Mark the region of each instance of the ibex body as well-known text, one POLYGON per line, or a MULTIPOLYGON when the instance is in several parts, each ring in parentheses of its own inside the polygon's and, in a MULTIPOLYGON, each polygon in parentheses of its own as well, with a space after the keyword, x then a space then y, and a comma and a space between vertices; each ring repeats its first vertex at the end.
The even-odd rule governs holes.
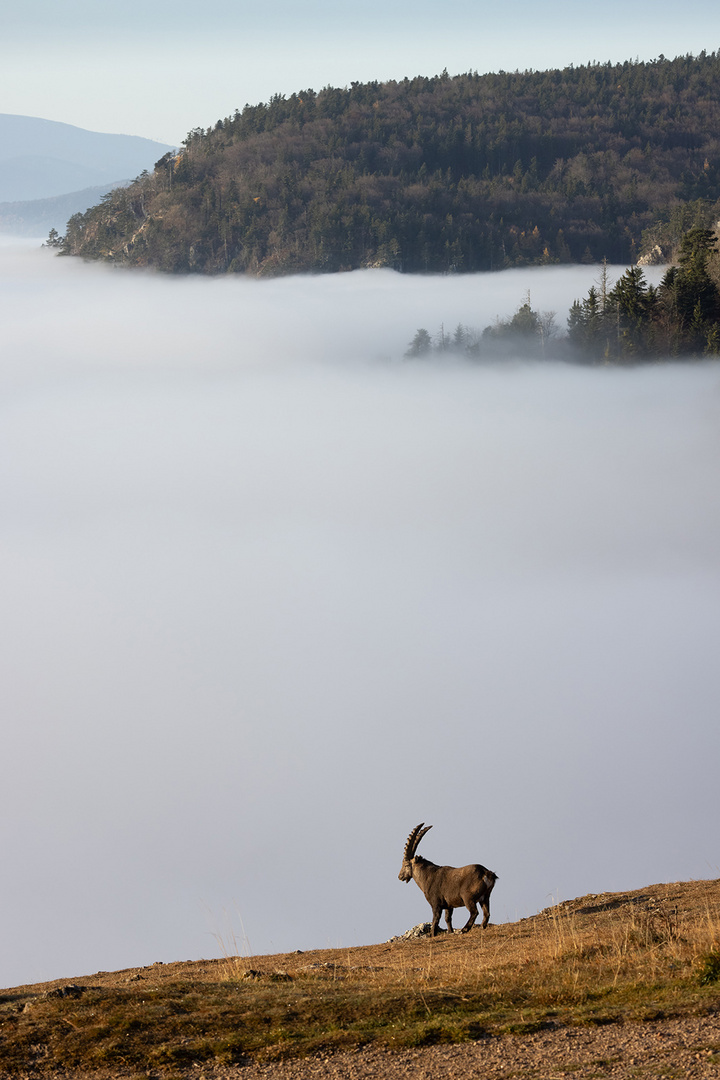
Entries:
POLYGON ((462 929, 463 934, 471 929, 478 917, 478 904, 482 907, 483 915, 482 929, 487 926, 490 918, 489 898, 498 876, 480 864, 472 864, 459 868, 437 865, 415 854, 420 840, 431 827, 421 823, 410 833, 404 849, 402 866, 398 876, 401 881, 415 880, 432 908, 432 937, 437 935, 440 917, 444 911, 448 931, 452 933, 452 909, 465 906, 471 914, 462 929))

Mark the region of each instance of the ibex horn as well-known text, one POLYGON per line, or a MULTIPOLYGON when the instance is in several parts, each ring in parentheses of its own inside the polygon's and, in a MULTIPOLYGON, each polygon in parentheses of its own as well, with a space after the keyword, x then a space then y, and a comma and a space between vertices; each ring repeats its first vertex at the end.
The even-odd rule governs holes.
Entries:
POLYGON ((406 843, 404 853, 404 858, 409 860, 413 858, 418 845, 420 841, 425 834, 432 826, 424 826, 424 823, 419 823, 411 832, 406 843))

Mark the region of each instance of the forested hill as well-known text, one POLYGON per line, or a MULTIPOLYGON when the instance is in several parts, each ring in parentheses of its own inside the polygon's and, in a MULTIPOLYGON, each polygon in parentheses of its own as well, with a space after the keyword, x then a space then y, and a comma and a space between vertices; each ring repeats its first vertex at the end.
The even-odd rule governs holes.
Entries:
POLYGON ((599 64, 542 72, 448 75, 302 92, 243 109, 209 129, 192 130, 178 155, 168 154, 129 188, 111 192, 98 206, 70 220, 62 247, 66 253, 180 272, 275 274, 387 266, 406 271, 473 271, 544 262, 629 261, 638 257, 644 230, 662 220, 707 226, 720 192, 720 56, 719 52, 643 63, 599 64))

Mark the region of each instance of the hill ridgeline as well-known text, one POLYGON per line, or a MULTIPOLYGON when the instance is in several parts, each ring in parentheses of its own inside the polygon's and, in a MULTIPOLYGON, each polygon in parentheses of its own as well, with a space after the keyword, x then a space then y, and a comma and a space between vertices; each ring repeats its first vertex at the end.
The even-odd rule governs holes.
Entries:
POLYGON ((191 131, 179 153, 169 152, 127 189, 114 191, 97 206, 69 220, 62 250, 69 254, 176 272, 279 274, 388 267, 407 272, 464 272, 533 264, 593 261, 628 262, 650 249, 661 262, 669 230, 714 224, 720 198, 720 52, 640 63, 598 64, 541 72, 447 75, 303 91, 245 108, 207 128, 191 131))

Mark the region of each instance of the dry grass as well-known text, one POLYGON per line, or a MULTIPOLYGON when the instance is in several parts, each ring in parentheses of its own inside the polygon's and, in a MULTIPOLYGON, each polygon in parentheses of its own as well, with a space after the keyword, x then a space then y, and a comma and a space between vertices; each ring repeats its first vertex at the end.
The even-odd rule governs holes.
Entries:
POLYGON ((529 1032, 550 1026, 650 1020, 709 1012, 720 1007, 720 882, 695 882, 647 888, 633 893, 590 896, 551 907, 533 918, 469 933, 352 949, 251 958, 227 955, 219 961, 164 965, 77 980, 77 989, 62 992, 62 984, 20 988, 0 994, 0 1075, 13 1076, 29 1068, 39 1077, 58 1070, 151 1069, 157 1074, 189 1075, 195 1062, 234 1062, 272 1059, 369 1044, 402 1047, 479 1038, 486 1033, 529 1032))

